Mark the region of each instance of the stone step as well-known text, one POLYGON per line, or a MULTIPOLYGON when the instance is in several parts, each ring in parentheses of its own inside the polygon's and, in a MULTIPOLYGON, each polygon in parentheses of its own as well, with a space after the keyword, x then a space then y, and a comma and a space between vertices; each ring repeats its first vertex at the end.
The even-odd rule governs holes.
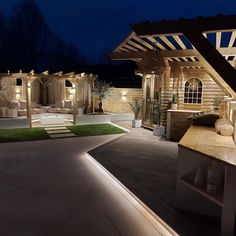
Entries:
POLYGON ((67 129, 65 130, 50 130, 46 132, 49 134, 60 134, 67 133, 71 133, 71 131, 67 129))
POLYGON ((62 126, 57 126, 59 127, 51 127, 43 128, 47 131, 54 130, 67 130, 67 128, 62 126))
POLYGON ((57 138, 72 137, 76 137, 76 135, 72 133, 67 133, 61 134, 63 133, 59 134, 50 134, 50 137, 53 138, 57 138))

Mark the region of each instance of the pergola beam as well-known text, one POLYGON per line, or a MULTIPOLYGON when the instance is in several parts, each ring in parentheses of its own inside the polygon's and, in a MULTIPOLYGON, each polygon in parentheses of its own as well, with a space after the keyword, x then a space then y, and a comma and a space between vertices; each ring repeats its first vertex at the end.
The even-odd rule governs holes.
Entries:
POLYGON ((166 50, 166 48, 153 37, 146 37, 146 38, 159 48, 163 50, 166 50))
POLYGON ((200 62, 196 61, 191 62, 189 61, 187 62, 179 61, 177 62, 170 62, 170 66, 175 65, 177 65, 181 67, 202 67, 202 64, 200 62))
POLYGON ((160 39, 168 46, 172 49, 175 50, 176 48, 169 40, 166 36, 159 36, 160 39))
POLYGON ((133 51, 137 52, 138 50, 138 49, 131 46, 127 44, 122 46, 125 47, 123 48, 130 49, 132 51, 133 51))
MULTIPOLYGON (((166 50, 160 51, 160 52, 162 56, 167 58, 184 57, 189 57, 191 58, 199 56, 201 54, 195 49, 185 49, 181 50, 166 50)), ((109 57, 114 60, 124 60, 139 59, 144 57, 148 55, 148 54, 152 54, 155 55, 155 52, 144 52, 136 51, 138 52, 133 52, 127 51, 129 52, 116 52, 109 54, 109 57)), ((229 48, 219 48, 218 50, 222 55, 227 56, 236 56, 236 47, 231 47, 229 48)))
POLYGON ((115 48, 114 52, 117 52, 121 49, 119 48, 123 48, 121 47, 126 44, 130 39, 131 38, 136 34, 133 32, 129 35, 129 36, 124 39, 126 40, 124 40, 115 48))
POLYGON ((142 44, 148 48, 148 49, 153 50, 154 50, 154 47, 149 44, 144 40, 140 38, 136 35, 135 34, 132 38, 136 40, 138 42, 142 44))
POLYGON ((169 20, 165 20, 157 22, 146 22, 135 24, 131 24, 132 29, 134 30, 136 34, 144 36, 146 35, 149 36, 168 35, 177 34, 194 29, 194 31, 202 32, 229 31, 233 31, 236 27, 236 16, 234 15, 227 16, 221 15, 211 17, 198 17, 194 19, 189 19, 169 20))
POLYGON ((219 49, 221 45, 221 32, 216 32, 216 48, 219 49))
MULTIPOLYGON (((129 44, 141 50, 142 51, 147 51, 147 49, 136 43, 130 40, 129 39, 128 44, 129 44)), ((124 46, 125 46, 125 45, 124 44, 124 46)))
POLYGON ((179 36, 180 35, 174 35, 172 36, 174 39, 182 49, 186 49, 186 46, 185 45, 179 36))
POLYGON ((236 35, 236 31, 233 31, 231 35, 230 40, 228 46, 229 47, 233 47, 234 41, 235 43, 236 35))

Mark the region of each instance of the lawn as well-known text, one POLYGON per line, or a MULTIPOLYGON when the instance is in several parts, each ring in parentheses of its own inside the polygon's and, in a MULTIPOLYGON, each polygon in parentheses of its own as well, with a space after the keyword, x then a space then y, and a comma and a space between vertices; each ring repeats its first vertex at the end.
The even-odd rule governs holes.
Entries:
MULTIPOLYGON (((50 138, 46 131, 42 128, 18 128, 16 129, 0 129, 0 143, 7 142, 25 141, 50 139, 50 138)), ((108 124, 95 124, 97 125, 93 125, 67 126, 68 129, 78 137, 83 136, 92 136, 101 135, 118 134, 125 133, 125 131, 115 126, 108 124)))
POLYGON ((125 131, 117 127, 110 124, 95 124, 91 125, 87 125, 69 126, 67 128, 76 135, 79 136, 91 136, 102 135, 117 134, 126 133, 125 131))
POLYGON ((42 128, 18 128, 14 129, 0 129, 0 142, 8 142, 23 141, 38 140, 49 139, 49 137, 45 130, 42 128))

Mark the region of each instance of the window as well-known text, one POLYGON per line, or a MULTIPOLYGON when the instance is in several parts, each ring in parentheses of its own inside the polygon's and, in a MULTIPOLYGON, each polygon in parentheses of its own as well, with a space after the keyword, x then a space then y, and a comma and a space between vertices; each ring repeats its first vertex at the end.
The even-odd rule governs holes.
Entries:
POLYGON ((65 80, 65 87, 72 87, 72 83, 68 80, 65 80))
POLYGON ((184 94, 184 103, 197 104, 201 104, 202 96, 202 83, 199 79, 195 78, 192 78, 187 81, 186 81, 185 85, 184 94))
POLYGON ((16 86, 22 86, 22 79, 18 78, 16 80, 16 86))

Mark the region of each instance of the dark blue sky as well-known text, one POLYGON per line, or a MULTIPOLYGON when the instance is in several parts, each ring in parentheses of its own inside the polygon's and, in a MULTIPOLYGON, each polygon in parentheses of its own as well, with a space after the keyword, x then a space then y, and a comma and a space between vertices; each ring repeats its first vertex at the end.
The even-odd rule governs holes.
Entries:
MULTIPOLYGON (((65 41, 75 43, 86 57, 95 62, 100 60, 105 52, 110 51, 122 41, 131 31, 128 24, 148 20, 173 19, 181 17, 192 18, 200 15, 207 16, 216 15, 217 13, 230 14, 236 14, 236 0, 165 0, 161 1, 157 0, 35 0, 40 8, 48 24, 53 31, 62 37, 65 41)), ((6 15, 10 12, 12 6, 21 0, 0 0, 0 12, 6 15)))

